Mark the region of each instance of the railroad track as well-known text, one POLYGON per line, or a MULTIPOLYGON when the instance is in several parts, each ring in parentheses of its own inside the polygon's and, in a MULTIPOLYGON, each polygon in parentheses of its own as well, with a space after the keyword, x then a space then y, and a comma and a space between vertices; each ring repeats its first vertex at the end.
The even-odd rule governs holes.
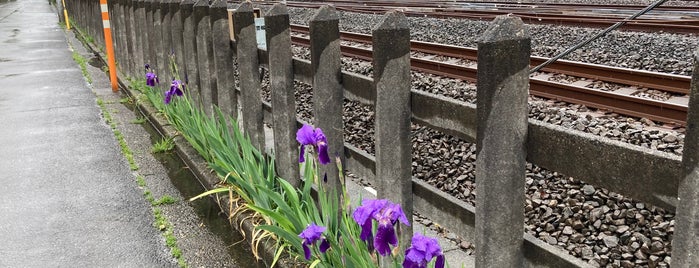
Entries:
MULTIPOLYGON (((398 6, 405 7, 449 8, 466 7, 487 7, 510 8, 516 9, 529 8, 561 10, 599 9, 632 10, 639 10, 646 7, 643 5, 606 4, 590 4, 568 3, 541 3, 522 1, 513 2, 483 1, 474 2, 472 1, 459 1, 447 0, 443 1, 435 0, 430 1, 418 0, 383 0, 379 1, 375 0, 355 0, 351 1, 343 0, 324 0, 325 3, 342 4, 348 5, 352 4, 364 6, 381 6, 394 7, 398 6)), ((697 7, 693 6, 672 6, 664 5, 656 8, 655 10, 660 11, 693 12, 697 12, 697 7)))
MULTIPOLYGON (((533 75, 530 80, 530 94, 537 96, 610 111, 630 116, 643 117, 662 122, 683 125, 685 124, 688 98, 684 96, 673 96, 665 101, 633 96, 636 91, 633 87, 655 89, 672 93, 686 95, 691 81, 690 77, 677 75, 659 73, 561 60, 543 69, 547 73, 538 73, 533 75), (607 91, 588 87, 592 81, 576 82, 571 84, 549 81, 550 73, 557 73, 599 81, 622 84, 632 87, 623 87, 615 91, 607 91)), ((411 57, 411 66, 414 70, 441 76, 475 82, 477 75, 476 67, 449 63, 427 59, 420 57, 411 57)), ((411 41, 411 49, 418 52, 474 61, 478 59, 476 49, 417 41, 411 41)), ((341 49, 343 55, 370 61, 372 60, 372 49, 343 45, 341 49)), ((371 36, 357 33, 341 32, 341 38, 346 41, 354 42, 371 45, 371 36)), ((292 34, 292 42, 298 45, 309 46, 310 42, 307 38, 292 34)), ((299 25, 292 25, 292 31, 308 35, 308 27, 299 25)), ((532 57, 531 65, 535 66, 548 59, 541 57, 532 57)))
MULTIPOLYGON (((286 1, 287 6, 305 8, 317 8, 332 2, 336 10, 374 14, 382 14, 390 10, 399 9, 408 16, 442 18, 455 18, 475 20, 491 20, 500 15, 510 14, 520 17, 525 23, 534 24, 549 24, 586 27, 606 28, 624 19, 631 14, 627 12, 642 10, 643 6, 605 5, 544 4, 523 4, 489 3, 482 2, 474 3, 453 2, 449 3, 444 1, 422 3, 414 1, 405 2, 401 1, 340 1, 302 2, 286 1), (611 8, 615 12, 610 12, 611 8)), ((699 34, 699 13, 696 7, 661 7, 658 12, 651 15, 646 15, 626 23, 621 29, 640 31, 659 32, 657 31, 691 34, 699 34)))

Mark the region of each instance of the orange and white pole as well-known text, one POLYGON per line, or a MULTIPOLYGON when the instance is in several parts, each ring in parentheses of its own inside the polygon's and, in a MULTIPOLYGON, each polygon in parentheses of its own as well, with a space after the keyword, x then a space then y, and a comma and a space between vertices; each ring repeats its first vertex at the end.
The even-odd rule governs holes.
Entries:
POLYGON ((111 31, 107 0, 100 0, 101 13, 102 17, 104 32, 106 52, 107 54, 109 71, 112 90, 116 93, 118 91, 117 80, 117 74, 114 55, 113 43, 111 31))

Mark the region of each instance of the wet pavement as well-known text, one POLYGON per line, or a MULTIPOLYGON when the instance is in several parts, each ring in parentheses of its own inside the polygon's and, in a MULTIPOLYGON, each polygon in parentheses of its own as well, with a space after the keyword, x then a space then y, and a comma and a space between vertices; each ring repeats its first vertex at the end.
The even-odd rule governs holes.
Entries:
MULTIPOLYGON (((0 0, 0 267, 172 267, 177 265, 158 230, 153 227, 153 212, 135 181, 136 174, 141 175, 155 198, 169 194, 179 202, 159 208, 172 224, 185 260, 191 267, 252 267, 255 261, 240 255, 252 255, 244 249, 233 249, 243 238, 216 236, 210 227, 220 225, 202 219, 185 200, 197 192, 186 193, 170 182, 181 179, 168 173, 181 173, 181 169, 163 166, 150 152, 151 136, 142 126, 131 123, 138 116, 119 102, 126 96, 112 93, 106 77, 97 66, 87 66, 94 82, 89 85, 72 57, 71 44, 77 53, 89 59, 92 52, 85 50, 73 36, 59 27, 55 11, 46 0, 0 0), (96 97, 103 99, 117 126, 134 153, 134 157, 140 168, 136 173, 131 171, 110 128, 105 122, 96 103, 96 97)), ((473 267, 473 258, 464 254, 459 247, 444 238, 439 239, 451 267, 473 267)), ((374 190, 350 183, 349 192, 354 198, 373 196, 374 190)), ((425 226, 415 224, 414 231, 436 237, 440 235, 425 226)), ((217 212, 206 212, 214 214, 202 218, 218 218, 217 212)))
POLYGON ((67 45, 64 31, 59 27, 56 14, 46 0, 0 1, 0 267, 170 267, 176 264, 158 231, 153 226, 153 211, 134 181, 134 176, 122 154, 111 130, 103 121, 93 92, 86 82, 67 45))

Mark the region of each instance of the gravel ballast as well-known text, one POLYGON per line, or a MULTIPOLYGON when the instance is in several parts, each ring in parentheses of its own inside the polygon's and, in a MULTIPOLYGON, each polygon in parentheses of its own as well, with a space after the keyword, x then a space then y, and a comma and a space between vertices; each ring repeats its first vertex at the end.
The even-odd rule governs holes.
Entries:
MULTIPOLYGON (((674 230, 674 215, 670 212, 540 167, 528 163, 526 178, 525 231, 595 266, 608 267, 669 267, 671 260, 671 241, 674 230)), ((632 118, 551 100, 529 97, 529 117, 542 121, 632 144, 678 155, 682 155, 684 132, 682 127, 662 125, 645 118, 632 118)), ((570 55, 566 59, 615 66, 691 76, 691 54, 699 43, 696 36, 664 33, 621 32, 617 31, 570 55)), ((413 156, 413 175, 466 202, 475 204, 475 145, 420 125, 412 124, 413 156)), ((476 46, 476 40, 489 24, 485 21, 468 21, 452 19, 410 18, 412 40, 426 41, 463 46, 476 46)), ((549 57, 602 30, 598 29, 544 25, 528 25, 532 38, 532 55, 549 57)), ((374 155, 374 113, 372 107, 353 101, 346 100, 344 104, 345 141, 374 155)), ((475 104, 476 96, 474 83, 416 72, 412 72, 412 89, 424 91, 475 104)), ((380 21, 382 16, 341 12, 340 30, 370 34, 372 27, 380 21)), ((312 86, 296 82, 297 112, 305 120, 312 121, 312 86)), ((371 63, 343 57, 343 70, 371 76, 371 63)), ((315 10, 311 9, 290 8, 292 23, 306 25, 315 10)), ((294 56, 308 59, 308 48, 294 47, 294 56)), ((269 93, 264 81, 263 99, 269 100, 269 93)), ((651 1, 625 1, 624 4, 645 4, 651 1)))

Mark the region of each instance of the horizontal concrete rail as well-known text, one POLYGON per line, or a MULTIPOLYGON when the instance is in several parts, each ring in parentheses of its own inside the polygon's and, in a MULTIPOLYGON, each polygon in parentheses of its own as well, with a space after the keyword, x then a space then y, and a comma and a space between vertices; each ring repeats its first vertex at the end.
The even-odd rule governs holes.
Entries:
MULTIPOLYGON (((528 151, 527 160, 539 166, 586 182, 647 203, 673 211, 677 203, 677 189, 681 175, 681 157, 636 146, 529 119, 528 151)), ((421 91, 412 90, 412 114, 413 122, 418 123, 474 143, 476 134, 476 106, 472 104, 421 91)), ((346 98, 368 105, 373 105, 375 97, 371 78, 343 71, 343 82, 346 98)), ((300 82, 310 84, 312 79, 310 61, 294 58, 295 79, 300 82)), ((348 168, 353 171, 368 175, 374 172, 360 171, 350 168, 371 169, 376 165, 361 161, 363 167, 358 167, 359 163, 348 163, 348 168)), ((260 57, 262 64, 267 64, 266 57, 260 57)), ((348 158, 356 156, 352 153, 348 158)), ((260 54, 267 54, 261 50, 260 54)))
MULTIPOLYGON (((414 209, 423 216, 431 219, 447 229, 457 234, 466 240, 473 241, 475 229, 475 207, 468 204, 446 193, 423 181, 413 177, 412 182, 414 209)), ((586 263, 568 254, 562 250, 552 246, 524 232, 524 255, 529 267, 591 267, 586 263)), ((346 159, 346 169, 357 175, 368 179, 370 183, 375 184, 375 170, 376 164, 375 157, 345 142, 344 152, 346 159)), ((263 101, 265 123, 271 123, 271 103, 263 101)), ((298 120, 299 127, 306 122, 298 120)))

